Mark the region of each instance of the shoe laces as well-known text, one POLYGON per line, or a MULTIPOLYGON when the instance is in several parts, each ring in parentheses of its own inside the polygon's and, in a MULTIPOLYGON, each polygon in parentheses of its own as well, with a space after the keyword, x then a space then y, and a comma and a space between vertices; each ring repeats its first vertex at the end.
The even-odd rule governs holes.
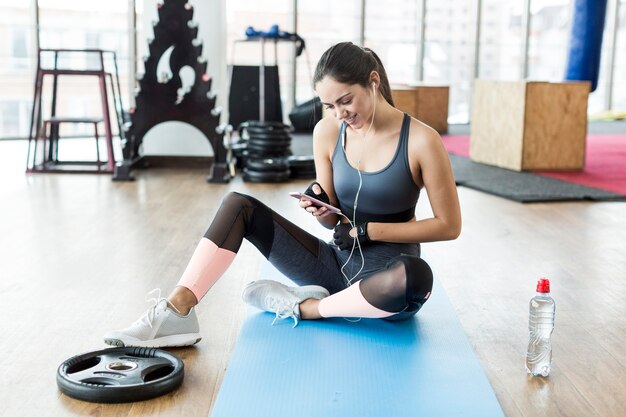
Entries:
POLYGON ((266 304, 271 311, 275 312, 276 315, 272 323, 273 326, 277 320, 281 320, 290 318, 293 319, 294 323, 292 327, 295 328, 298 324, 299 315, 296 310, 298 304, 294 303, 293 305, 286 303, 284 299, 268 296, 266 299, 266 304))
POLYGON ((145 323, 151 328, 153 327, 153 322, 155 318, 158 314, 157 310, 162 300, 166 302, 166 308, 168 306, 178 313, 180 313, 177 308, 170 303, 167 299, 161 296, 161 288, 155 288, 147 293, 146 296, 145 301, 149 303, 153 303, 143 315, 140 320, 145 323), (156 296, 152 297, 150 296, 156 293, 156 296))

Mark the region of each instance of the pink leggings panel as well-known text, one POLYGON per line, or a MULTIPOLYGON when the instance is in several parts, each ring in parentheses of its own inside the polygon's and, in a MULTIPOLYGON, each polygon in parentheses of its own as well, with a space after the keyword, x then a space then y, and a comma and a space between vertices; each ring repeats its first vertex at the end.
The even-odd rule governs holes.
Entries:
POLYGON ((369 304, 360 291, 360 285, 361 281, 358 282, 343 290, 321 300, 318 307, 320 315, 325 318, 334 317, 351 317, 374 318, 383 318, 392 316, 397 313, 384 311, 369 304))
POLYGON ((237 253, 218 247, 215 243, 206 238, 202 238, 195 250, 178 284, 191 290, 199 302, 231 264, 237 253))

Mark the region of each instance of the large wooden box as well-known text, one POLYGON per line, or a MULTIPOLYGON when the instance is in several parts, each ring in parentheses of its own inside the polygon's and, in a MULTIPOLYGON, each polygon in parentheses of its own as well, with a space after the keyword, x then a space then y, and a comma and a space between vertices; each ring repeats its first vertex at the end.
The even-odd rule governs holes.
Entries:
POLYGON ((447 132, 448 126, 449 86, 416 85, 414 86, 392 86, 392 96, 394 101, 395 107, 407 113, 433 128, 441 133, 447 132))
POLYGON ((474 161, 518 171, 531 170, 580 170, 584 167, 587 126, 587 105, 590 88, 590 82, 565 82, 559 83, 518 81, 514 82, 475 80, 474 85, 471 126, 470 159, 474 161))

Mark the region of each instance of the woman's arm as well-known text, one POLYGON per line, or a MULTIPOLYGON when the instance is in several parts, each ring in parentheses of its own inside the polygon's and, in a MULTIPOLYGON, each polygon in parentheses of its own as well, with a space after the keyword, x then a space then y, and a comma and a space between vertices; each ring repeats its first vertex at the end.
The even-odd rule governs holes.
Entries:
POLYGON ((423 184, 427 192, 432 212, 434 217, 403 223, 368 223, 367 233, 370 239, 374 241, 383 241, 401 243, 413 243, 451 240, 459 237, 462 222, 459 202, 453 174, 447 152, 438 133, 427 126, 416 120, 412 120, 409 143, 409 158, 413 177, 416 184, 423 184))
MULTIPOLYGON (((327 194, 329 197, 331 205, 337 207, 339 203, 334 190, 332 164, 332 156, 336 143, 339 132, 339 124, 337 120, 332 117, 326 117, 316 124, 313 134, 313 149, 316 172, 316 180, 327 194)), ((331 229, 339 222, 339 215, 327 212, 325 208, 317 209, 310 208, 306 210, 313 212, 320 223, 326 228, 331 229)), ((307 207, 306 203, 301 203, 301 206, 307 207)))

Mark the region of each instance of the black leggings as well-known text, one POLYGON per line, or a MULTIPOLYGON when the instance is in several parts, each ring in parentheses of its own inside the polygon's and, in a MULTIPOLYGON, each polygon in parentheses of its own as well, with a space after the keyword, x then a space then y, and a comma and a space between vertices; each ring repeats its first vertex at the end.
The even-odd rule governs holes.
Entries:
POLYGON ((247 195, 231 192, 225 198, 205 236, 220 247, 237 253, 244 238, 251 242, 275 267, 298 285, 320 285, 328 289, 331 294, 347 288, 350 284, 348 280, 354 282, 361 280, 360 289, 366 300, 376 308, 396 314, 388 319, 405 319, 415 314, 428 298, 432 289, 433 274, 427 263, 420 258, 420 247, 416 244, 402 244, 375 242, 363 248, 363 259, 357 251, 348 259, 349 253, 321 240, 290 222, 256 199, 247 195), (364 261, 363 269, 357 277, 353 277, 364 261))

